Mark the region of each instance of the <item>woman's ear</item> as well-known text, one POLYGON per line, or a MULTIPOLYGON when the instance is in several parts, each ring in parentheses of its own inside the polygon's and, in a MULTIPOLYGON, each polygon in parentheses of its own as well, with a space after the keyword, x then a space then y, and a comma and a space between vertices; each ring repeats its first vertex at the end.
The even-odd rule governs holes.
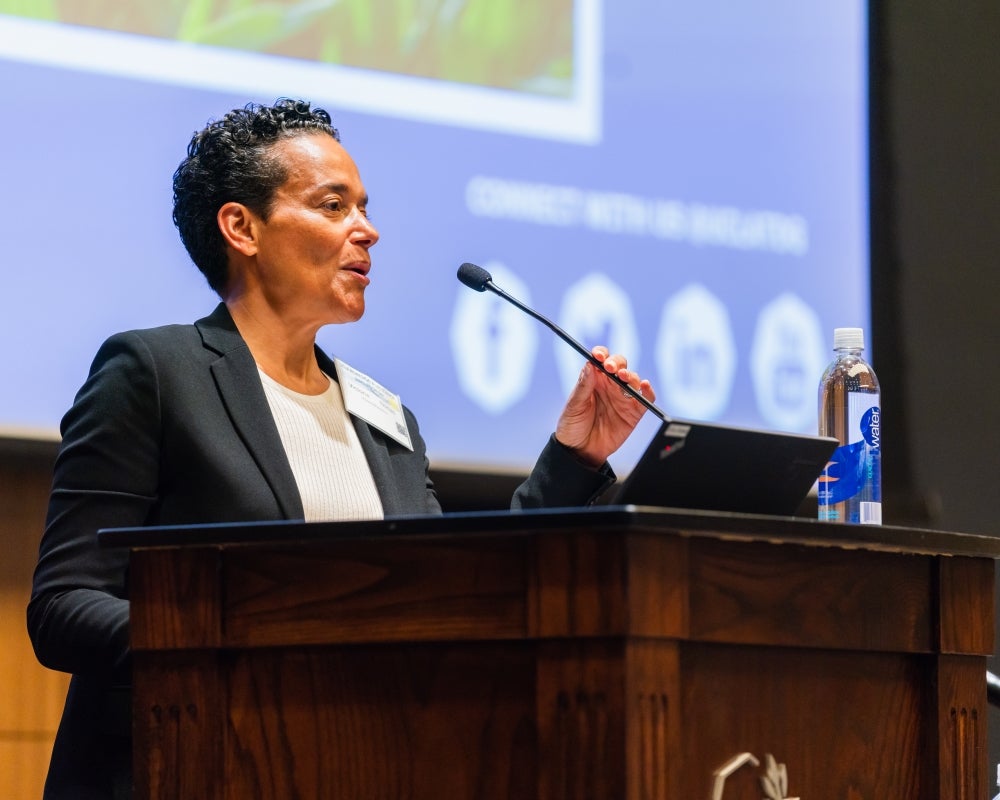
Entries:
POLYGON ((226 243, 242 255, 249 256, 256 254, 257 250, 257 231, 258 217, 243 204, 235 202, 229 202, 221 206, 217 214, 217 222, 221 233, 226 243))

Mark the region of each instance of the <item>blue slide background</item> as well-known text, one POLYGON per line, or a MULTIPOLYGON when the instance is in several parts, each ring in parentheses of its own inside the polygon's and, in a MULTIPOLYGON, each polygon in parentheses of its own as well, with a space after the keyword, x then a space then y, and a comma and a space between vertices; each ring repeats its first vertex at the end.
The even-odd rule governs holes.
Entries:
MULTIPOLYGON (((761 310, 789 292, 813 311, 823 341, 819 355, 813 342, 797 376, 811 406, 835 325, 869 326, 866 11, 858 0, 806 7, 789 0, 754 5, 617 0, 603 9, 600 143, 577 144, 341 110, 312 97, 331 112, 371 194, 370 212, 380 231, 365 318, 355 325, 324 330, 321 345, 393 390, 416 412, 437 463, 526 467, 551 431, 565 394, 556 358, 575 355, 541 328, 537 352, 525 354, 528 389, 500 412, 486 409, 464 390, 452 350, 449 327, 465 289, 454 278, 460 262, 501 263, 528 287, 533 307, 556 319, 568 288, 585 275, 602 273, 623 289, 631 304, 639 345, 634 362, 659 387, 661 408, 675 414, 655 355, 665 302, 694 282, 718 297, 728 312, 734 355, 732 386, 721 411, 705 416, 752 427, 780 428, 755 396, 752 352, 761 310), (470 179, 480 175, 511 181, 787 214, 806 221, 809 247, 800 255, 597 230, 583 224, 558 226, 471 214, 465 196, 470 179)), ((0 430, 23 436, 55 431, 103 338, 120 329, 194 320, 213 309, 216 299, 186 256, 170 220, 171 176, 193 131, 232 107, 275 100, 0 60, 5 99, 0 137, 4 175, 0 197, 3 273, 0 301, 0 361, 3 367, 0 430)), ((648 437, 648 424, 613 463, 626 472, 648 437)), ((505 344, 502 319, 497 319, 497 346, 505 344)), ((789 426, 812 432, 815 419, 789 426)))

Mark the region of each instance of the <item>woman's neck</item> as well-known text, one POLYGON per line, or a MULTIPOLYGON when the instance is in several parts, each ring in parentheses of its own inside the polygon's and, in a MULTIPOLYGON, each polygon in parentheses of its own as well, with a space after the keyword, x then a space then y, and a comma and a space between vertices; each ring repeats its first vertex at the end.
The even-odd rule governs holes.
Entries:
POLYGON ((227 306, 239 331, 260 369, 273 380, 290 389, 305 394, 320 394, 328 388, 329 380, 320 368, 315 353, 316 328, 293 325, 278 315, 260 311, 240 302, 231 303, 227 302, 227 306))

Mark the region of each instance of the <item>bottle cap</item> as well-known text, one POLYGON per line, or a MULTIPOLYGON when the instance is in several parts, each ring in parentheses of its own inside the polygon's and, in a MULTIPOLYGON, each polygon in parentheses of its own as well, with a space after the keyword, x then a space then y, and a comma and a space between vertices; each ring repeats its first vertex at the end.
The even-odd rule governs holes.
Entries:
POLYGON ((834 331, 834 350, 845 349, 864 349, 864 336, 862 328, 836 328, 834 331))

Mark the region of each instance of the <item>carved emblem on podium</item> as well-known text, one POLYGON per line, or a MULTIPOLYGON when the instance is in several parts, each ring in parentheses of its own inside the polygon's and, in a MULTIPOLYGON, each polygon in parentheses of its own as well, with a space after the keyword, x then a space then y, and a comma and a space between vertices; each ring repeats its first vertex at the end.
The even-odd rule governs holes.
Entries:
MULTIPOLYGON (((766 754, 765 759, 765 766, 763 774, 759 778, 761 786, 764 792, 764 800, 800 800, 800 798, 787 797, 787 772, 785 764, 779 764, 771 754, 766 754)), ((746 752, 735 756, 713 772, 714 779, 711 800, 722 800, 726 779, 732 774, 746 765, 760 767, 760 762, 752 753, 746 752)))

